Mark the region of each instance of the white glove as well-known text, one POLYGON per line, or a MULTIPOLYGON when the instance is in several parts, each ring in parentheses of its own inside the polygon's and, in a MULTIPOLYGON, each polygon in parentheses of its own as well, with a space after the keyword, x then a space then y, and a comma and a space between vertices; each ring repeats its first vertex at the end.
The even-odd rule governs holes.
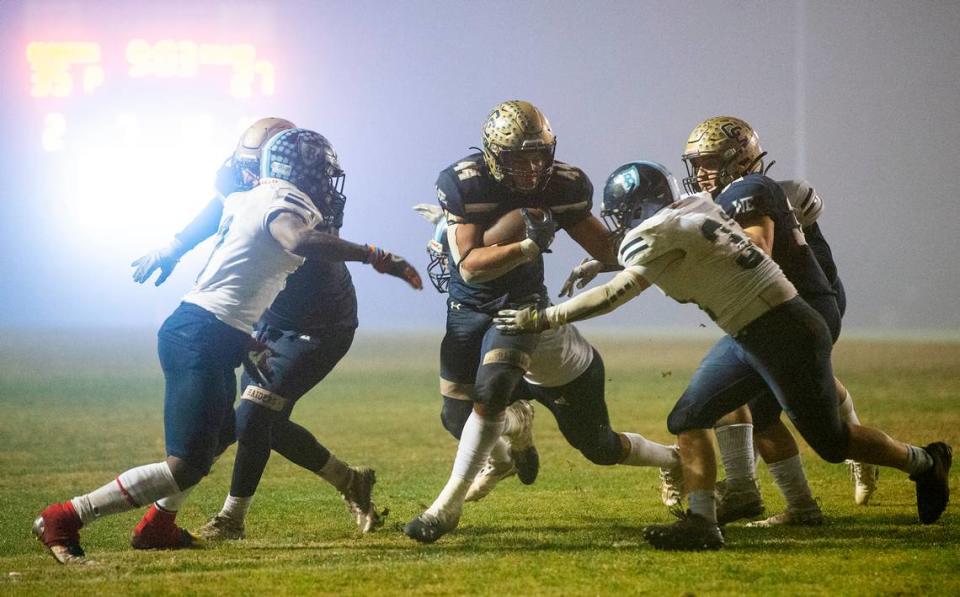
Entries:
POLYGON ((517 310, 500 310, 494 320, 497 329, 507 335, 516 335, 530 333, 539 333, 549 327, 543 310, 532 306, 517 310))
POLYGON ((418 204, 413 207, 414 211, 418 213, 422 217, 433 225, 436 225, 443 217, 443 210, 439 205, 422 203, 423 204, 418 204))
POLYGON ((169 245, 144 255, 132 262, 131 266, 136 268, 133 274, 133 280, 141 284, 148 280, 154 271, 159 268, 161 272, 155 282, 155 286, 161 285, 173 271, 182 255, 183 243, 178 239, 174 239, 169 245))
POLYGON ((604 264, 596 260, 589 258, 585 258, 580 265, 576 266, 562 286, 558 296, 574 296, 574 287, 581 289, 591 282, 604 268, 604 264))

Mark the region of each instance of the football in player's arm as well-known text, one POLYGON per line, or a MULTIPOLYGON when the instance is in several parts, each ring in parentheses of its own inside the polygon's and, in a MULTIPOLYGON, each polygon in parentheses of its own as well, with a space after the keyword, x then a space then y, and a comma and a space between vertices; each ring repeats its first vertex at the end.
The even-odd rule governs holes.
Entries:
MULTIPOLYGON (((496 324, 505 333, 532 333, 612 311, 654 283, 675 300, 697 304, 726 332, 743 363, 761 374, 801 434, 821 457, 833 463, 851 458, 906 471, 916 483, 918 515, 922 523, 929 524, 940 518, 949 498, 948 473, 953 455, 949 446, 939 441, 922 448, 896 441, 879 430, 846 423, 839 418, 830 355, 833 340, 823 318, 799 297, 797 291, 773 260, 760 250, 706 193, 680 198, 661 189, 678 187, 670 175, 660 164, 640 162, 624 165, 611 175, 604 192, 603 213, 614 215, 624 236, 618 255, 624 269, 609 282, 557 306, 502 310, 496 324)), ((724 542, 717 525, 714 491, 716 464, 709 430, 721 416, 750 397, 730 388, 727 371, 700 367, 668 418, 668 428, 678 437, 690 510, 675 524, 648 526, 644 536, 656 547, 666 549, 718 549, 724 542)))

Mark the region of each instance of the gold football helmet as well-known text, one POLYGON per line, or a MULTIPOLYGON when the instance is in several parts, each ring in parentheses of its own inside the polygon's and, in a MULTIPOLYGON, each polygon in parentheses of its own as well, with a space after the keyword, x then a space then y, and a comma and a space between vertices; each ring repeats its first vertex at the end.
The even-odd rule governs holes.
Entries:
POLYGON ((260 119, 247 128, 241 136, 234 152, 234 160, 244 164, 251 164, 253 172, 259 171, 260 151, 265 143, 276 134, 284 130, 295 128, 294 123, 282 118, 269 117, 260 119))
POLYGON ((749 173, 764 172, 763 157, 767 154, 761 148, 757 133, 748 123, 738 118, 727 116, 720 116, 706 119, 695 127, 688 138, 682 158, 686 166, 687 176, 683 180, 684 189, 689 192, 708 191, 715 197, 728 185, 735 180, 749 173))
POLYGON ((524 193, 536 192, 544 187, 552 173, 556 139, 548 121, 541 111, 530 103, 522 100, 510 100, 495 106, 485 122, 482 133, 482 153, 487 166, 493 178, 513 190, 524 193))

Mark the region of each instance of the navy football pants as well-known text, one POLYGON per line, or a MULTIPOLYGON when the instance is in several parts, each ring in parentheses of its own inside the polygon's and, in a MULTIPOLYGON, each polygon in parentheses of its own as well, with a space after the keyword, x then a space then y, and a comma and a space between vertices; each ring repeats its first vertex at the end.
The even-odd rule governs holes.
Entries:
POLYGON ((668 429, 675 435, 687 430, 712 428, 718 419, 745 403, 755 394, 757 373, 774 394, 780 406, 810 446, 824 459, 830 462, 842 462, 846 455, 850 429, 839 418, 834 378, 830 359, 832 347, 830 332, 822 317, 801 299, 797 297, 773 309, 749 324, 733 338, 726 336, 704 358, 687 388, 668 417, 668 429))

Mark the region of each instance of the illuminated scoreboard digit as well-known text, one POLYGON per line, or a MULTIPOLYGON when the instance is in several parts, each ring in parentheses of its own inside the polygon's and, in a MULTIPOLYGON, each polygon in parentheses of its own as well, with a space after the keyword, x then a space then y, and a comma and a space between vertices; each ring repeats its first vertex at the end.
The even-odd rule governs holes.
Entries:
MULTIPOLYGON (((276 89, 275 70, 272 62, 258 55, 256 47, 249 43, 209 43, 190 40, 162 39, 154 42, 137 38, 127 42, 122 53, 122 60, 110 61, 99 43, 86 41, 33 41, 26 46, 25 56, 30 68, 30 95, 43 103, 52 102, 58 98, 94 97, 105 92, 111 83, 130 85, 144 79, 222 79, 225 96, 238 100, 273 97, 276 89), (108 65, 125 62, 125 69, 108 65)), ((68 128, 68 118, 63 112, 50 110, 43 117, 42 147, 49 151, 62 151, 68 128)), ((114 124, 127 131, 135 127, 137 117, 125 111, 114 119, 114 124)))

